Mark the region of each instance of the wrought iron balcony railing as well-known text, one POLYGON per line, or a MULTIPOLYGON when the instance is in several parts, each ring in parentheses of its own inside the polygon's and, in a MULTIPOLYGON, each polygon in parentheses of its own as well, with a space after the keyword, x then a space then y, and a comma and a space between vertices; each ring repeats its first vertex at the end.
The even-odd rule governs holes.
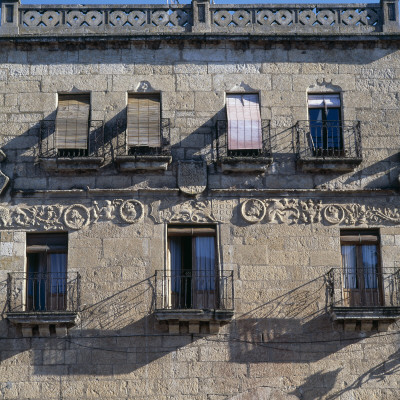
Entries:
POLYGON ((55 120, 46 120, 41 121, 40 132, 39 155, 40 158, 74 158, 78 157, 89 158, 103 158, 105 154, 104 127, 104 122, 99 120, 94 120, 90 121, 89 125, 87 141, 85 148, 57 148, 57 129, 55 120))
POLYGON ((329 301, 332 308, 342 307, 346 308, 363 308, 400 307, 400 269, 393 269, 385 268, 384 272, 378 272, 365 268, 361 270, 351 269, 334 268, 329 271, 327 278, 329 301))
MULTIPOLYGON (((261 138, 254 137, 254 132, 247 132, 246 131, 246 126, 244 126, 244 138, 239 139, 244 143, 243 149, 240 149, 240 145, 232 146, 230 138, 229 125, 227 120, 218 120, 216 125, 217 143, 217 154, 218 160, 229 159, 231 160, 247 158, 256 160, 258 158, 267 158, 272 157, 270 127, 270 120, 261 120, 261 138), (245 136, 248 133, 249 137, 245 136)), ((252 121, 245 121, 247 122, 252 123, 252 121)), ((236 121, 238 125, 240 121, 236 121)))
POLYGON ((217 275, 209 271, 190 271, 177 273, 162 271, 156 271, 156 310, 163 310, 206 309, 229 310, 234 310, 234 296, 233 271, 225 271, 221 272, 217 275))
POLYGON ((128 134, 126 126, 126 122, 120 121, 117 122, 117 131, 119 132, 117 136, 117 141, 116 156, 134 156, 138 158, 145 156, 171 156, 170 124, 170 118, 162 118, 160 126, 160 146, 133 146, 128 143, 128 134))
POLYGON ((7 297, 8 313, 39 313, 78 312, 80 308, 80 273, 9 273, 7 281, 7 297))
POLYGON ((300 160, 309 159, 329 158, 344 159, 361 159, 362 155, 360 125, 360 121, 298 121, 295 126, 297 145, 297 153, 300 160))

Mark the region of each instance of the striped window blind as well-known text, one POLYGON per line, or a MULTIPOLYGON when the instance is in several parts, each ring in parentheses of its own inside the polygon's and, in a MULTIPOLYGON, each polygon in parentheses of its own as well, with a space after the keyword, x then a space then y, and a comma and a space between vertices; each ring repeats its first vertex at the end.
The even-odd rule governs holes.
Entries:
POLYGON ((128 99, 127 117, 128 125, 127 143, 129 147, 139 146, 160 147, 160 95, 131 95, 128 99))
POLYGON ((226 103, 228 123, 228 150, 234 150, 257 149, 262 149, 261 119, 258 95, 256 94, 229 94, 227 97, 227 103, 226 103))
POLYGON ((56 119, 56 147, 59 149, 87 149, 90 105, 90 95, 59 95, 58 107, 56 119))

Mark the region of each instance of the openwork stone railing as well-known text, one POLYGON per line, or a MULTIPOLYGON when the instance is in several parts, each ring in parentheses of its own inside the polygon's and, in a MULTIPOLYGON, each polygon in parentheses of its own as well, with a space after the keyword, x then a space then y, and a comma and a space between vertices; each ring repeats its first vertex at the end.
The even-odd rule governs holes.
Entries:
POLYGON ((260 34, 279 33, 362 33, 399 31, 399 14, 397 1, 383 0, 378 4, 328 4, 319 6, 314 4, 288 5, 264 5, 260 4, 244 5, 210 5, 208 0, 193 0, 191 5, 152 5, 130 6, 95 5, 91 6, 51 5, 20 5, 18 0, 5 0, 2 4, 2 12, 0 34, 17 34, 32 35, 53 33, 59 35, 88 34, 108 34, 119 35, 165 33, 200 32, 232 34, 237 33, 256 33, 260 34))

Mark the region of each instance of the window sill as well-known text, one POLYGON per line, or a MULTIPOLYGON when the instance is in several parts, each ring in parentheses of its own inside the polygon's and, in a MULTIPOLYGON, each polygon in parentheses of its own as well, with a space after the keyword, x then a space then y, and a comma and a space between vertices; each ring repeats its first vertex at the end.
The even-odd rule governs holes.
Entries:
POLYGON ((272 157, 241 157, 224 157, 220 159, 221 168, 223 173, 230 173, 234 172, 243 173, 262 173, 266 171, 268 167, 273 161, 272 157))
POLYGON ((38 327, 40 336, 50 336, 50 325, 55 326, 57 336, 65 336, 67 328, 74 326, 77 322, 78 318, 78 312, 62 311, 48 311, 46 312, 10 312, 6 313, 6 318, 13 324, 21 327, 23 336, 25 337, 29 337, 33 336, 33 328, 38 327))
POLYGON ((163 171, 167 170, 168 166, 172 161, 172 157, 168 156, 158 155, 146 156, 118 156, 114 159, 118 167, 119 171, 123 172, 142 171, 163 171))
POLYGON ((176 309, 172 310, 155 310, 155 318, 159 321, 168 321, 169 333, 180 333, 182 329, 183 324, 188 323, 189 327, 189 333, 200 333, 200 323, 208 323, 207 332, 212 333, 218 333, 220 325, 231 321, 234 315, 234 310, 220 310, 214 309, 210 310, 198 309, 176 309))
POLYGON ((361 164, 363 158, 329 157, 307 157, 305 158, 300 158, 298 161, 298 165, 303 172, 350 172, 355 170, 357 166, 361 164))
POLYGON ((94 171, 99 169, 104 161, 104 157, 73 157, 69 158, 65 157, 57 157, 53 158, 39 158, 40 164, 44 170, 51 172, 57 171, 58 172, 66 172, 89 171, 94 171))

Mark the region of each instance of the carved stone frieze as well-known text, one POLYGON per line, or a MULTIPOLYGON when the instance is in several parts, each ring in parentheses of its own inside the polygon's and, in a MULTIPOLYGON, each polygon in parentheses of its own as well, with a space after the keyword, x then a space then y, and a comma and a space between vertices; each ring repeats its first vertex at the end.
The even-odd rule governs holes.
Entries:
POLYGON ((207 183, 207 170, 206 163, 202 161, 180 161, 178 168, 178 187, 182 192, 190 195, 194 195, 202 193, 206 189, 207 183))
POLYGON ((139 201, 131 199, 127 200, 117 199, 112 200, 105 200, 102 206, 97 201, 93 201, 90 205, 84 204, 60 205, 62 204, 50 205, 42 205, 38 206, 20 205, 10 206, 0 205, 0 227, 11 228, 34 228, 41 227, 46 230, 68 228, 74 230, 82 229, 99 221, 109 221, 132 224, 142 220, 144 213, 144 207, 139 201))
POLYGON ((186 222, 193 223, 216 222, 217 220, 213 214, 212 203, 208 200, 198 201, 192 200, 177 204, 168 201, 162 202, 159 200, 151 203, 151 210, 150 215, 156 223, 171 222, 180 222, 184 223, 186 222))
POLYGON ((349 204, 323 204, 321 200, 317 201, 313 200, 281 199, 272 199, 262 200, 253 198, 245 200, 241 203, 240 210, 241 215, 244 220, 251 223, 265 222, 270 223, 307 224, 320 222, 325 224, 336 225, 338 224, 351 226, 354 225, 377 224, 387 223, 394 224, 400 224, 400 208, 381 207, 351 203, 349 204))

